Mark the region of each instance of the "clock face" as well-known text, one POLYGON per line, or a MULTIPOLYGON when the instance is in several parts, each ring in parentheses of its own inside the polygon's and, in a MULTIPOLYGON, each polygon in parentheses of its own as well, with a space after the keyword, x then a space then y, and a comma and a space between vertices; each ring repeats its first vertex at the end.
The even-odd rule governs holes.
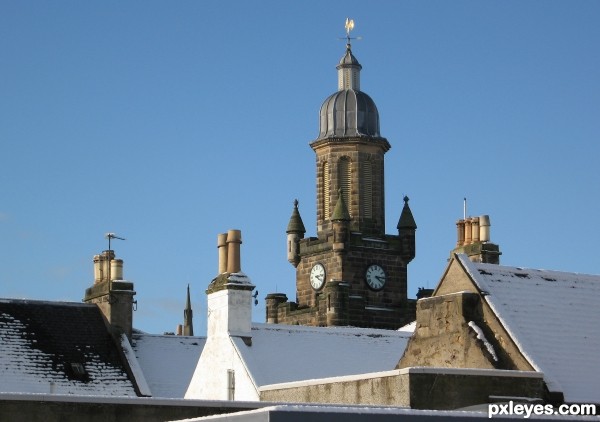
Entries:
POLYGON ((310 282, 313 289, 318 290, 324 286, 325 280, 326 272, 325 274, 325 269, 323 265, 317 262, 312 268, 310 274, 310 282))
POLYGON ((371 289, 376 290, 380 290, 384 287, 386 280, 386 276, 385 272, 381 266, 374 264, 368 267, 366 271, 365 278, 368 285, 371 289))

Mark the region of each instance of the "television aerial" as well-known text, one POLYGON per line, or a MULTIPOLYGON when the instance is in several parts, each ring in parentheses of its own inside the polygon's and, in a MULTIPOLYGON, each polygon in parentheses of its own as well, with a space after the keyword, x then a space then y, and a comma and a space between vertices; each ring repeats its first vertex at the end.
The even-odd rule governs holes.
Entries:
POLYGON ((114 233, 110 232, 105 234, 105 238, 108 239, 108 250, 111 250, 111 240, 114 239, 122 240, 126 240, 127 239, 118 236, 114 233))

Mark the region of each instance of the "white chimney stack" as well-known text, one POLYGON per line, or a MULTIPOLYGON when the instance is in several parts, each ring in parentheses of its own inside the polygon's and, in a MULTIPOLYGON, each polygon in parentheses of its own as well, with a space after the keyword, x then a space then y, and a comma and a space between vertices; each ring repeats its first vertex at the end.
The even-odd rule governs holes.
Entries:
POLYGON ((249 278, 241 271, 240 246, 242 242, 241 230, 229 230, 227 234, 219 234, 217 240, 219 255, 219 273, 207 288, 208 301, 207 305, 208 313, 208 337, 215 336, 232 336, 251 337, 251 329, 252 305, 253 302, 252 293, 255 287, 249 278))

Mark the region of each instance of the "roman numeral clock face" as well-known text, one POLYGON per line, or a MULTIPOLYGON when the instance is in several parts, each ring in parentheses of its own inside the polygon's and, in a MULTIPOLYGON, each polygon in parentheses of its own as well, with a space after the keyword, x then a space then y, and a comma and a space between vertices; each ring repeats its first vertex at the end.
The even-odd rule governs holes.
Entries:
POLYGON ((380 265, 373 264, 368 267, 365 274, 365 279, 367 284, 371 289, 376 290, 380 290, 384 287, 386 280, 386 275, 384 270, 380 265))

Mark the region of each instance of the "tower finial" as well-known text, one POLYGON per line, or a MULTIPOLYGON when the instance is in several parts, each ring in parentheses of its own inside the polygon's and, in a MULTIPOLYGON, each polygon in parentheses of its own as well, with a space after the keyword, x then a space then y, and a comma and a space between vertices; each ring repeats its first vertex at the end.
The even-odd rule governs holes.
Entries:
POLYGON ((346 43, 347 49, 351 49, 351 40, 355 39, 360 41, 361 37, 352 37, 351 38, 350 33, 354 28, 354 20, 347 17, 345 23, 346 37, 345 37, 347 44, 346 43))

